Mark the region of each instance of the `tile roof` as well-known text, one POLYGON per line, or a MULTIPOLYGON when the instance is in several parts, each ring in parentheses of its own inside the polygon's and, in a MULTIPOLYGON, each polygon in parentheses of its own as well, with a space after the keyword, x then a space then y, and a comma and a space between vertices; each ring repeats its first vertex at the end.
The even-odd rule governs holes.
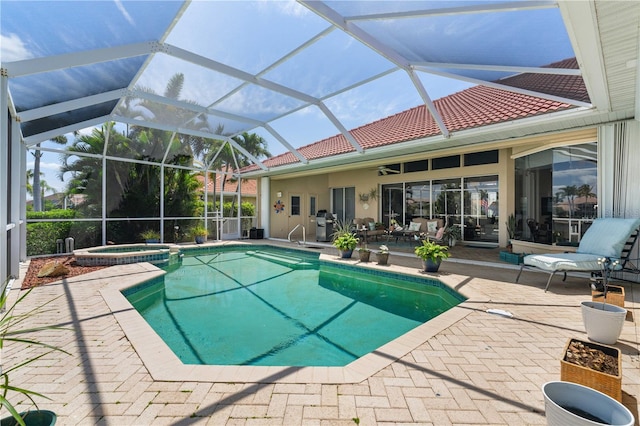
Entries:
MULTIPOLYGON (((241 196, 257 196, 257 183, 255 179, 243 179, 241 189, 241 196)), ((237 191, 238 180, 227 176, 225 183, 225 193, 237 191)), ((218 195, 222 190, 222 174, 216 174, 215 191, 218 195)), ((214 182, 210 179, 207 180, 207 193, 213 193, 213 188, 214 182)), ((204 186, 204 176, 199 175, 195 178, 204 186)))
MULTIPOLYGON (((575 108, 572 104, 555 101, 485 86, 475 86, 434 101, 435 108, 441 115, 448 130, 454 132, 575 108)), ((364 149, 368 149, 437 135, 441 133, 435 121, 424 104, 351 130, 351 134, 364 149)), ((581 101, 589 103, 589 97, 583 79, 579 76, 524 73, 495 81, 499 84, 581 101)), ((341 133, 323 140, 298 148, 299 153, 309 160, 323 158, 356 151, 341 133)), ((268 159, 263 162, 267 167, 275 167, 300 162, 292 153, 288 152, 268 159)), ((574 57, 545 66, 545 67, 578 69, 578 65, 574 57)), ((254 165, 244 169, 246 171, 254 170, 258 167, 254 165)))

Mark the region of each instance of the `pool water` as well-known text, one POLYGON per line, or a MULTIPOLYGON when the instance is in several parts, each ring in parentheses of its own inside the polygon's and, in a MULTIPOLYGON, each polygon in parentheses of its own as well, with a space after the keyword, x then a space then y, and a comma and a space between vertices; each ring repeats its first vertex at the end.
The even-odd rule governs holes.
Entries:
POLYGON ((180 267, 171 267, 163 278, 125 291, 125 296, 181 360, 184 364, 300 366, 344 366, 465 300, 462 296, 435 280, 405 276, 318 261, 318 255, 294 250, 285 251, 266 247, 190 253, 185 251, 180 267))

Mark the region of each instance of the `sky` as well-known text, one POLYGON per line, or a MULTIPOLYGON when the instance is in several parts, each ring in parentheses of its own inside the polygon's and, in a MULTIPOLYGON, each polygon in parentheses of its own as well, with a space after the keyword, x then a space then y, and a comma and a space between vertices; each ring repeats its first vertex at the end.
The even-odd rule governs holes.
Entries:
MULTIPOLYGON (((301 100, 255 85, 245 84, 240 77, 247 73, 321 100, 346 129, 352 129, 425 103, 407 73, 383 55, 379 55, 303 6, 292 1, 192 1, 176 23, 172 21, 182 6, 181 2, 83 1, 26 1, 3 0, 0 15, 0 61, 7 62, 162 39, 171 27, 163 42, 211 60, 209 68, 161 52, 152 57, 136 57, 100 64, 10 79, 9 87, 18 108, 29 109, 44 105, 50 97, 59 102, 98 93, 101 89, 127 86, 141 64, 147 65, 134 84, 162 95, 170 77, 182 72, 186 78, 180 99, 260 122, 266 122, 295 148, 338 134, 339 130, 317 105, 304 107, 301 100), (219 72, 226 66, 233 67, 230 73, 219 72), (357 87, 352 86, 361 81, 367 82, 357 87)), ((384 42, 389 52, 397 52, 416 64, 451 63, 483 65, 538 66, 574 56, 558 10, 544 9, 535 11, 448 15, 392 20, 354 21, 362 30, 384 42)), ((506 76, 508 72, 494 72, 430 65, 431 72, 415 71, 432 101, 474 85, 468 78, 491 80, 506 76), (446 78, 454 73, 460 79, 446 78)), ((413 8, 430 10, 443 7, 443 1, 377 2, 328 2, 340 14, 353 17, 365 12, 393 12, 413 8)), ((277 155, 287 150, 274 136, 261 127, 250 129, 245 121, 211 115, 208 120, 212 127, 222 123, 226 132, 251 131, 264 137, 272 154, 277 155)), ((59 154, 45 153, 41 165, 47 183, 59 190, 65 185, 56 178, 59 154)), ((455 5, 478 4, 484 2, 456 2, 455 5)), ((34 166, 29 155, 28 168, 34 166)))

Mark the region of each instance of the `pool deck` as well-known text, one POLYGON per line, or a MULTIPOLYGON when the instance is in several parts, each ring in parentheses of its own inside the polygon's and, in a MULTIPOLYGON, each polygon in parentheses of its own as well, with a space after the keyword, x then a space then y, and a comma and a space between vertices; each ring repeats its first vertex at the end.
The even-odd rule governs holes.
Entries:
MULTIPOLYGON (((114 291, 159 273, 151 264, 120 265, 37 288, 27 297, 34 305, 56 298, 30 325, 61 325, 65 329, 40 331, 38 339, 65 349, 70 355, 54 352, 10 375, 13 384, 46 394, 51 400, 38 399, 40 408, 55 411, 60 425, 177 425, 266 424, 343 425, 402 424, 446 425, 464 424, 511 425, 546 424, 541 386, 547 381, 559 380, 561 353, 569 337, 586 339, 579 304, 591 296, 585 276, 570 276, 564 284, 557 276, 546 294, 543 290, 548 274, 524 272, 519 284, 513 284, 518 267, 497 261, 496 250, 463 248, 453 249, 454 257, 442 265, 437 277, 469 298, 465 303, 345 368, 298 368, 212 367, 205 373, 194 366, 180 366, 160 347, 156 338, 114 291), (512 318, 485 312, 490 308, 511 312, 512 318)), ((638 420, 640 389, 640 330, 637 317, 640 313, 640 284, 623 283, 626 289, 627 320, 617 345, 623 355, 622 400, 638 420)), ((366 265, 370 267, 419 275, 420 261, 412 255, 392 251, 389 266, 366 265)), ((2 355, 3 369, 36 352, 23 353, 7 343, 2 355)), ((339 260, 333 247, 313 248, 332 261, 356 263, 357 259, 339 260)), ((10 300, 18 296, 19 280, 11 292, 10 300)), ((259 243, 283 243, 264 240, 259 243)))

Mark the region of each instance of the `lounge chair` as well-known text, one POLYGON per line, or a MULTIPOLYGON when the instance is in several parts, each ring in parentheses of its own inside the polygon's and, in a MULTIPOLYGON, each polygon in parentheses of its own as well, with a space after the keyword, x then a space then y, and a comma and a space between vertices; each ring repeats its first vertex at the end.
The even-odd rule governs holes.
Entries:
POLYGON ((555 273, 564 272, 563 282, 566 278, 566 272, 571 271, 591 272, 592 276, 599 274, 603 271, 603 265, 609 265, 604 274, 608 274, 614 270, 623 270, 626 266, 632 249, 637 239, 640 225, 640 219, 606 218, 599 218, 594 221, 583 236, 575 253, 532 254, 525 256, 521 267, 515 282, 519 281, 523 269, 529 267, 539 269, 551 273, 545 288, 546 292, 555 273))

